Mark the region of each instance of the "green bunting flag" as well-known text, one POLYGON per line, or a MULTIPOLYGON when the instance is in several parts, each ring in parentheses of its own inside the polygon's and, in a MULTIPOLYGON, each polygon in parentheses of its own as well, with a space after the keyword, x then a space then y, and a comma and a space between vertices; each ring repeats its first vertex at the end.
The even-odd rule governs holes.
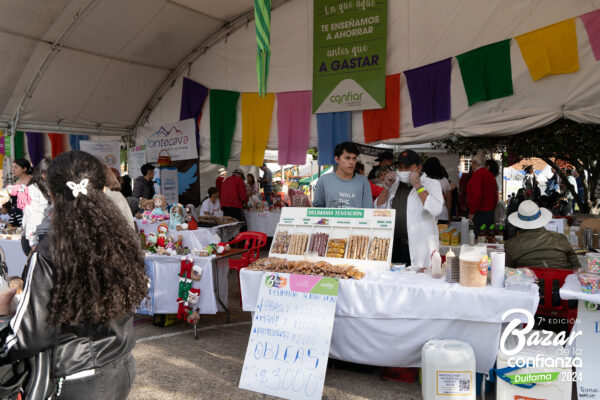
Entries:
POLYGON ((484 46, 457 56, 469 106, 481 101, 487 101, 512 95, 513 93, 510 52, 510 38, 499 42, 484 46))
POLYGON ((269 70, 270 57, 271 53, 270 44, 271 14, 271 0, 254 0, 254 7, 257 43, 257 71, 259 94, 260 97, 264 97, 267 93, 267 86, 269 70))

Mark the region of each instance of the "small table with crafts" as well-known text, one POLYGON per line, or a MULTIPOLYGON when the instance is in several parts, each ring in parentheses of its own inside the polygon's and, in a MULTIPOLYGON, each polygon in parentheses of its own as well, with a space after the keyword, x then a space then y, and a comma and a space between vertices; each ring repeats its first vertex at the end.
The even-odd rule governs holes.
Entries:
MULTIPOLYGON (((183 240, 184 245, 192 249, 201 249, 212 243, 227 242, 233 239, 239 232, 241 225, 242 224, 237 222, 206 228, 200 227, 195 230, 170 231, 169 234, 173 236, 175 241, 180 234, 183 240)), ((157 222, 155 223, 145 222, 141 219, 136 219, 135 222, 139 232, 143 230, 145 235, 157 232, 158 227, 161 223, 157 222)), ((162 221, 168 225, 168 221, 162 221)))
MULTIPOLYGON (((596 273, 580 273, 579 275, 575 273, 567 276, 564 283, 559 292, 562 300, 578 300, 577 319, 572 329, 578 335, 569 356, 580 358, 581 368, 576 369, 577 390, 579 398, 596 398, 600 392, 600 382, 597 378, 600 374, 600 359, 597 352, 600 327, 600 293, 599 289, 600 275, 596 273), (596 397, 589 395, 595 393, 596 397)), ((594 261, 588 260, 588 268, 598 272, 598 265, 592 265, 594 261)))

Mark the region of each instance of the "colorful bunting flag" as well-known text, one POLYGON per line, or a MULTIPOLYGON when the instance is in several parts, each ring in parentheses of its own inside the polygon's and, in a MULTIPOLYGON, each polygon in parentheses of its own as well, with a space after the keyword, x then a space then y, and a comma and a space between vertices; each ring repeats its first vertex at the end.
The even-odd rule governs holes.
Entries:
POLYGON ((275 96, 273 93, 267 93, 263 98, 257 93, 242 93, 242 105, 241 109, 242 115, 242 142, 240 160, 240 165, 251 165, 262 166, 270 132, 275 96))
POLYGON ((31 162, 34 167, 43 159, 44 155, 44 150, 43 146, 44 138, 42 134, 38 133, 30 132, 26 132, 27 142, 27 146, 31 162))
POLYGON ((21 131, 16 131, 14 136, 13 155, 15 159, 23 158, 24 156, 24 145, 23 132, 21 131))
POLYGON ((451 115, 451 102, 450 93, 451 71, 451 57, 444 60, 431 64, 410 70, 404 72, 407 80, 407 84, 411 100, 412 110, 413 126, 417 127, 435 122, 440 122, 449 120, 451 115))
POLYGON ((573 18, 515 37, 519 45, 523 57, 528 67, 533 80, 536 81, 546 76, 556 74, 565 74, 574 72, 579 70, 577 40, 575 24, 575 19, 573 18))
POLYGON ((278 137, 278 162, 280 165, 293 164, 303 165, 306 161, 306 156, 308 148, 310 135, 311 102, 312 96, 311 91, 301 91, 297 92, 277 93, 277 115, 278 137))
POLYGON ((318 144, 319 148, 318 155, 318 165, 330 165, 334 163, 334 149, 339 144, 347 141, 351 141, 351 112, 336 112, 332 113, 324 113, 316 114, 317 122, 318 144))
POLYGON ((484 46, 457 56, 463 82, 467 96, 469 106, 481 101, 491 100, 512 95, 513 91, 510 52, 510 38, 503 41, 484 46))
POLYGON ((267 89, 269 70, 270 57, 271 53, 270 44, 271 18, 271 0, 254 0, 254 6, 256 33, 257 45, 257 72, 259 95, 261 97, 267 96, 267 89))
POLYGON ((237 105, 240 94, 239 92, 222 90, 210 90, 209 98, 210 114, 210 139, 211 143, 210 156, 211 163, 227 166, 229 160, 232 140, 236 124, 237 110, 237 105))
POLYGON ((51 146, 51 156, 53 160, 56 157, 60 154, 64 152, 64 135, 60 134, 48 134, 50 140, 51 146))
POLYGON ((588 34, 589 41, 593 51, 596 60, 599 61, 600 59, 600 9, 584 14, 580 16, 584 24, 586 30, 588 34))
POLYGON ((363 111, 363 125, 364 129, 365 143, 394 138, 398 138, 400 134, 400 74, 386 76, 385 96, 386 107, 382 109, 368 110, 363 111))
POLYGON ((195 130, 196 136, 196 144, 197 148, 200 148, 199 126, 202 113, 202 108, 207 97, 209 89, 203 85, 184 77, 183 79, 182 94, 180 110, 180 121, 192 118, 196 120, 195 130))
POLYGON ((85 141, 89 140, 89 136, 85 135, 69 135, 69 142, 71 149, 72 150, 76 151, 80 150, 80 146, 79 142, 83 140, 85 141))

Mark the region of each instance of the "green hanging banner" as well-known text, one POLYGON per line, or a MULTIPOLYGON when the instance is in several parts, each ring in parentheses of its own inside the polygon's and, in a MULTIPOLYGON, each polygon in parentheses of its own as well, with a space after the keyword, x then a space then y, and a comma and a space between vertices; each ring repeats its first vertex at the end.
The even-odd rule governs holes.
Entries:
POLYGON ((22 131, 16 131, 14 137, 14 148, 13 146, 14 154, 14 158, 17 159, 23 158, 23 148, 24 144, 23 133, 22 131))
POLYGON ((259 93, 260 98, 267 95, 267 89, 269 70, 270 57, 271 53, 270 44, 271 18, 271 0, 254 0, 254 6, 257 46, 257 73, 259 93))
POLYGON ((385 90, 388 0, 314 0, 313 87, 313 113, 322 113, 385 108, 385 90))

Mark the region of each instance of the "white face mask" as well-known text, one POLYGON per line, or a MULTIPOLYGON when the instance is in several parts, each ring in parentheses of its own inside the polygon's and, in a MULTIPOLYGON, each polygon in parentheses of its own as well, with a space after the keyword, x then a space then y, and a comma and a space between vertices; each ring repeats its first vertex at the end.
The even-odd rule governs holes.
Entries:
POLYGON ((404 183, 409 183, 410 179, 409 179, 411 172, 412 171, 399 171, 397 172, 399 180, 404 183))

